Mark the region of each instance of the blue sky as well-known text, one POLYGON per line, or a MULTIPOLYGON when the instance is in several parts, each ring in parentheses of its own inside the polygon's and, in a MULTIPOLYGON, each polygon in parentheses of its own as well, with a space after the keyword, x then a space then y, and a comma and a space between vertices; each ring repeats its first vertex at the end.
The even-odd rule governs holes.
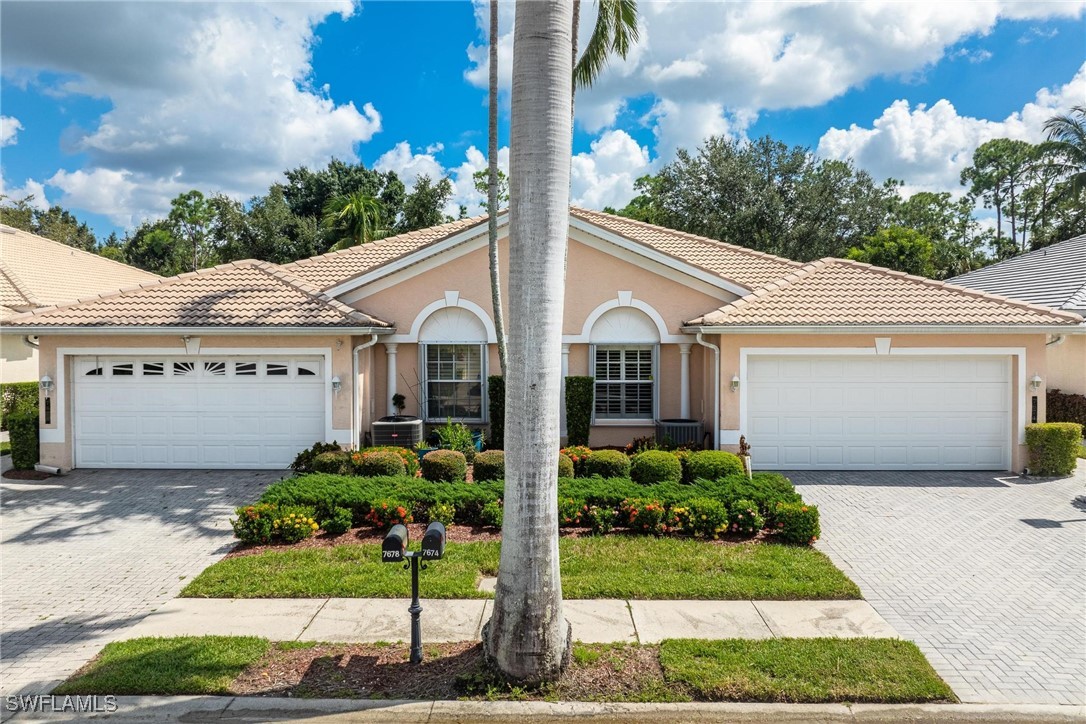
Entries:
MULTIPOLYGON (((366 2, 323 0, 301 4, 97 3, 4 2, 0 9, 0 113, 4 118, 0 152, 4 194, 67 205, 102 236, 164 213, 171 197, 189 188, 243 198, 262 192, 289 166, 322 166, 332 155, 399 172, 409 184, 421 173, 453 177, 458 202, 476 211, 481 203, 469 176, 486 162, 486 5, 463 2, 366 2)), ((851 157, 878 177, 895 176, 916 189, 959 191, 956 179, 977 144, 1001 135, 1040 141, 1043 119, 1086 100, 1084 3, 840 3, 649 3, 639 3, 642 39, 627 61, 613 63, 593 88, 578 94, 572 190, 575 202, 595 208, 626 203, 636 177, 655 170, 711 133, 747 138, 768 135, 838 158, 851 157)), ((501 24, 502 147, 508 139, 508 82, 512 43, 512 4, 503 3, 501 24)), ((581 35, 586 38, 594 15, 588 2, 581 35)))

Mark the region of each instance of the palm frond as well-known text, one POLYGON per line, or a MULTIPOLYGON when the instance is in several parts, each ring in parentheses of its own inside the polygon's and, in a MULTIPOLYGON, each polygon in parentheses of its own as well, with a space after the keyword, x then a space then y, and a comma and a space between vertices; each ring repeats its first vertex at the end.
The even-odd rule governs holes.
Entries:
POLYGON ((574 70, 574 84, 576 88, 590 87, 606 66, 612 52, 625 60, 631 48, 639 39, 639 30, 637 22, 637 0, 598 0, 598 14, 594 29, 574 70))

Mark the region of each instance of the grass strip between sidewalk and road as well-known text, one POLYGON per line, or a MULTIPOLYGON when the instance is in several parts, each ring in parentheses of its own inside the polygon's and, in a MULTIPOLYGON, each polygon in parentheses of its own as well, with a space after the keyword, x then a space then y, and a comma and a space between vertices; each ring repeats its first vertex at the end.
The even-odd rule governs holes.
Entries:
POLYGON ((416 666, 408 663, 409 646, 403 643, 351 644, 284 642, 275 644, 254 637, 210 637, 144 638, 108 644, 97 657, 57 689, 56 693, 75 694, 288 696, 298 698, 455 699, 642 702, 708 701, 798 703, 891 703, 955 701, 952 691, 936 674, 915 644, 889 639, 668 640, 655 647, 632 644, 574 644, 570 667, 560 680, 534 690, 508 685, 485 663, 480 642, 426 644, 424 661, 416 666))
MULTIPOLYGON (((561 539, 560 548, 564 596, 573 599, 616 598, 633 599, 798 600, 861 599, 859 588, 822 553, 811 548, 759 543, 723 545, 688 539, 611 536, 561 539)), ((399 565, 381 563, 380 546, 373 544, 344 544, 338 546, 275 550, 224 559, 206 569, 182 590, 183 597, 238 598, 409 597, 410 578, 399 565)), ((501 550, 498 541, 448 545, 444 559, 430 563, 420 582, 425 598, 486 598, 492 594, 477 590, 479 577, 496 575, 501 550)))

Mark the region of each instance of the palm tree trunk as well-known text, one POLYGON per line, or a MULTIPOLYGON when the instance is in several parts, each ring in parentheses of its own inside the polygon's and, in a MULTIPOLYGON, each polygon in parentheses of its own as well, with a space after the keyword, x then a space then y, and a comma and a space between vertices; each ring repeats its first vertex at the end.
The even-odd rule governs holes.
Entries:
POLYGON ((498 247, 498 78, 497 72, 498 54, 498 0, 490 0, 489 67, 489 96, 488 119, 489 127, 488 150, 488 163, 489 177, 487 206, 488 220, 488 249, 493 312, 501 373, 505 377, 507 365, 507 351, 504 316, 502 303, 498 247))
POLYGON ((517 0, 514 42, 510 185, 510 323, 508 341, 509 361, 506 380, 506 469, 503 538, 493 614, 483 634, 487 655, 509 679, 529 684, 554 680, 568 663, 571 629, 564 616, 558 552, 557 463, 565 250, 567 245, 571 139, 571 57, 572 0, 517 0))

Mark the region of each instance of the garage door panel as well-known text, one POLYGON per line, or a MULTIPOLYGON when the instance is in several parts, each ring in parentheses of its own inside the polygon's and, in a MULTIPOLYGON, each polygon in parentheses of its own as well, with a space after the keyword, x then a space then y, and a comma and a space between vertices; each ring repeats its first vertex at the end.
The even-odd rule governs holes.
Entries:
POLYGON ((960 356, 930 357, 787 357, 778 358, 754 356, 748 358, 745 431, 752 447, 753 461, 764 469, 812 468, 843 469, 1005 469, 1010 463, 1010 359, 960 356))
POLYGON ((139 421, 140 425, 139 434, 144 437, 166 437, 170 428, 170 419, 165 415, 147 414, 139 417, 139 421))
POLYGON ((169 446, 166 444, 141 444, 142 459, 143 463, 149 465, 164 465, 170 463, 169 446))

